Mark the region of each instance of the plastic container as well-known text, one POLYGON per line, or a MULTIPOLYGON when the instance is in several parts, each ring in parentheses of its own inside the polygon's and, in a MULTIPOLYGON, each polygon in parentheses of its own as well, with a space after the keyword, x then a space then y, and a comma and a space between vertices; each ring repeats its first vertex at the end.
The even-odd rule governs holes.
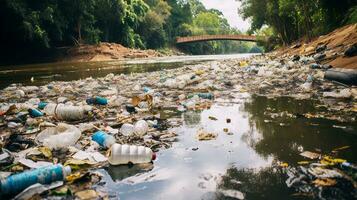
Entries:
POLYGON ((103 147, 110 148, 116 141, 114 137, 113 136, 106 133, 102 131, 99 131, 95 132, 92 136, 92 140, 96 142, 101 146, 103 147))
POLYGON ((34 170, 27 171, 7 177, 6 179, 1 180, 1 194, 16 194, 20 192, 30 186, 37 183, 44 184, 49 184, 56 181, 60 181, 65 179, 65 177, 71 174, 71 168, 68 166, 64 167, 59 164, 55 165, 49 166, 39 168, 34 170))
POLYGON ((28 108, 29 115, 34 118, 36 117, 40 117, 43 116, 43 113, 40 111, 39 110, 30 108, 29 110, 28 108))
POLYGON ((213 99, 214 95, 211 93, 195 93, 197 94, 192 94, 188 95, 187 99, 188 98, 191 98, 195 96, 196 95, 200 97, 200 98, 207 99, 213 99))
POLYGON ((350 85, 357 85, 357 73, 349 72, 342 72, 330 70, 329 70, 325 72, 324 78, 328 80, 335 81, 345 84, 350 85))
POLYGON ((86 100, 87 104, 103 105, 107 105, 108 104, 108 100, 106 98, 102 97, 96 96, 97 97, 89 98, 86 100))
POLYGON ((55 116, 57 119, 62 120, 72 121, 75 120, 80 120, 86 117, 89 110, 90 112, 91 108, 90 106, 74 106, 70 105, 60 104, 49 103, 49 105, 48 103, 44 109, 44 112, 48 115, 55 116))
POLYGON ((131 124, 130 124, 127 123, 123 124, 119 130, 119 132, 125 136, 129 136, 133 134, 134 132, 134 126, 131 124))
POLYGON ((36 140, 51 149, 56 149, 65 148, 71 146, 72 146, 78 141, 81 136, 81 131, 76 127, 75 126, 62 123, 59 123, 57 127, 50 127, 41 132, 37 135, 36 140))
POLYGON ((148 163, 156 159, 156 154, 152 152, 150 148, 142 146, 130 145, 125 144, 123 145, 115 143, 111 147, 110 155, 109 156, 108 160, 111 165, 116 165, 132 163, 134 164, 143 163, 148 163))
POLYGON ((137 134, 142 136, 146 134, 148 130, 149 127, 147 122, 144 120, 140 120, 136 122, 134 126, 134 132, 137 134))

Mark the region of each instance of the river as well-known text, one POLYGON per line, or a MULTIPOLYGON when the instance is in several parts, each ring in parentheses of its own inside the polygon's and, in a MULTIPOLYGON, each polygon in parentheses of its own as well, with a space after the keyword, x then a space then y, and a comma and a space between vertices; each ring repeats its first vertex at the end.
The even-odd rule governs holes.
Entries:
MULTIPOLYGON (((270 99, 266 97, 241 93, 233 103, 216 99, 212 108, 201 111, 174 112, 167 110, 165 111, 169 118, 174 117, 183 119, 183 125, 175 129, 178 137, 171 148, 160 150, 153 164, 141 165, 108 167, 98 170, 104 177, 101 183, 97 185, 97 189, 109 192, 109 197, 115 199, 226 199, 232 198, 259 199, 294 199, 295 190, 286 186, 286 181, 288 177, 282 168, 276 167, 281 163, 288 163, 293 167, 298 166, 298 162, 307 159, 299 155, 304 150, 316 151, 323 153, 329 153, 337 148, 347 146, 345 150, 339 152, 338 156, 356 164, 357 158, 353 152, 357 152, 357 124, 324 119, 312 119, 296 117, 290 117, 280 113, 290 113, 294 114, 312 112, 318 109, 318 102, 310 100, 296 100, 292 98, 284 97, 270 99), (199 141, 195 138, 197 130, 201 128, 217 133, 217 139, 209 141, 199 141), (230 130, 229 135, 224 131, 225 127, 230 130), (211 120, 212 116, 218 120, 211 120), (231 123, 226 123, 229 118, 231 123)), ((41 85, 56 80, 67 81, 85 78, 90 76, 95 77, 105 76, 109 73, 133 73, 182 67, 188 64, 202 63, 212 60, 246 58, 251 55, 223 55, 213 56, 183 56, 136 60, 83 63, 58 63, 10 67, 4 67, 0 73, 1 85, 3 87, 11 83, 20 82, 26 85, 30 84, 41 85)))

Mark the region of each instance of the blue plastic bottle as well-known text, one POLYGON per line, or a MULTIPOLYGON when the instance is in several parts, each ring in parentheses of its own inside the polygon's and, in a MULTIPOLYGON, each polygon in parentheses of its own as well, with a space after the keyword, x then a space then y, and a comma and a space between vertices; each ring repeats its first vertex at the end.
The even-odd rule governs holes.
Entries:
POLYGON ((28 111, 31 117, 35 117, 33 118, 43 116, 43 113, 40 111, 36 109, 30 109, 32 108, 28 109, 28 111))
POLYGON ((97 97, 89 98, 86 100, 87 104, 91 104, 102 105, 106 105, 108 104, 108 100, 106 98, 102 97, 96 96, 97 97))
POLYGON ((42 110, 43 109, 47 106, 48 103, 46 102, 40 102, 38 105, 38 109, 42 110))
POLYGON ((36 169, 9 176, 5 179, 1 180, 1 189, 0 193, 5 195, 12 194, 16 194, 20 192, 30 186, 37 183, 44 184, 49 184, 56 181, 64 180, 66 176, 68 176, 71 172, 71 168, 68 166, 64 167, 60 164, 56 164, 58 165, 54 165, 43 167, 36 169))
POLYGON ((98 143, 100 146, 110 148, 115 142, 116 141, 114 137, 113 136, 106 133, 102 131, 99 131, 95 132, 92 136, 92 140, 98 143))

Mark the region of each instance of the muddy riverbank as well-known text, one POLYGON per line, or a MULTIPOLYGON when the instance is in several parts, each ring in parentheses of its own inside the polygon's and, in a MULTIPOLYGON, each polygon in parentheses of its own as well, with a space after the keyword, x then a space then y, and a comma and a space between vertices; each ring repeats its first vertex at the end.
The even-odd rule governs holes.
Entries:
POLYGON ((215 199, 220 198, 253 199, 279 198, 344 199, 356 198, 356 184, 354 167, 357 161, 354 153, 357 147, 356 130, 357 94, 356 87, 324 80, 325 68, 315 68, 315 58, 307 56, 295 59, 291 56, 277 57, 272 54, 238 59, 227 59, 186 63, 167 63, 158 71, 143 67, 142 70, 125 72, 106 70, 102 77, 90 77, 77 80, 55 81, 48 80, 35 86, 18 84, 12 84, 3 89, 0 94, 1 122, 1 146, 5 148, 1 168, 2 177, 36 168, 40 163, 50 165, 59 163, 72 167, 72 175, 51 189, 33 193, 36 198, 83 198, 161 199, 215 199), (106 159, 107 149, 98 145, 91 137, 98 129, 114 136, 117 143, 146 146, 157 152, 157 159, 148 164, 111 166, 106 159), (80 130, 81 135, 73 144, 58 149, 40 141, 39 135, 51 127, 59 127, 61 122, 80 130), (71 108, 78 107, 86 110, 77 119, 58 113, 54 115, 46 112, 46 104, 59 104, 71 108), (134 131, 128 134, 121 129, 124 124, 134 125, 143 119, 149 126, 143 135, 134 131), (107 100, 105 104, 93 104, 92 97, 101 97, 107 100), (44 111, 40 106, 46 103, 44 111), (44 114, 40 116, 34 109, 44 114))

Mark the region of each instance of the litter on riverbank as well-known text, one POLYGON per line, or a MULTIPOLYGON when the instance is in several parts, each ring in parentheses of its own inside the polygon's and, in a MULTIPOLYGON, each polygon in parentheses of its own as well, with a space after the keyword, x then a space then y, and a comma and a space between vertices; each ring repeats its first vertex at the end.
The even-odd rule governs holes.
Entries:
MULTIPOLYGON (((57 164, 71 167, 73 173, 65 178, 65 182, 56 186, 44 185, 52 191, 46 195, 74 195, 80 198, 98 195, 103 198, 107 195, 93 190, 92 185, 99 181, 100 175, 89 170, 108 165, 108 156, 114 152, 106 152, 110 142, 106 142, 107 135, 93 141, 94 132, 101 131, 113 137, 116 143, 123 144, 137 145, 149 155, 141 160, 148 162, 153 154, 144 147, 157 151, 163 148, 169 148, 176 139, 177 135, 172 128, 182 125, 182 120, 175 117, 175 113, 180 113, 193 110, 204 110, 210 108, 217 101, 233 102, 237 96, 246 93, 262 95, 272 98, 287 96, 298 99, 310 99, 320 102, 319 111, 314 113, 269 113, 272 121, 280 117, 295 118, 299 117, 332 119, 343 122, 356 122, 357 104, 357 90, 354 86, 336 83, 323 79, 327 69, 318 64, 313 57, 281 57, 273 59, 274 55, 252 57, 248 60, 233 60, 190 65, 180 68, 147 73, 138 73, 127 75, 110 74, 101 78, 90 78, 67 82, 52 82, 42 86, 24 86, 14 83, 0 92, 0 124, 2 153, 0 163, 2 177, 36 168, 57 164)), ((217 136, 202 130, 198 135, 198 140, 214 140, 217 136)), ((33 193, 39 195, 47 189, 41 190, 33 193)), ((128 149, 140 149, 135 147, 128 147, 128 149)), ((114 162, 122 164, 122 160, 114 162)), ((210 120, 215 120, 213 115, 210 120)), ((226 123, 231 122, 227 118, 226 123)))

